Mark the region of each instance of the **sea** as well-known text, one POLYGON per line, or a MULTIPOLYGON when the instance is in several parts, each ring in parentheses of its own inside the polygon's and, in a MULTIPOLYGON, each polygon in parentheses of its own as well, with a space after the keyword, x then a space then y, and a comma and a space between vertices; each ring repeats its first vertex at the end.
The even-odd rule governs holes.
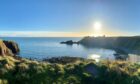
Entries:
MULTIPOLYGON (((17 43, 18 43, 20 50, 19 56, 24 58, 35 59, 41 60, 44 59, 55 57, 61 57, 65 56, 74 57, 79 57, 89 59, 95 59, 97 61, 106 59, 107 60, 115 60, 115 56, 114 55, 116 52, 114 50, 101 48, 88 48, 82 45, 74 44, 72 45, 60 44, 60 42, 69 40, 78 41, 82 39, 83 38, 77 37, 0 37, 0 39, 7 40, 11 40, 16 42, 17 43)), ((131 54, 129 60, 131 60, 133 62, 138 61, 139 63, 140 59, 140 56, 132 55, 131 54)))

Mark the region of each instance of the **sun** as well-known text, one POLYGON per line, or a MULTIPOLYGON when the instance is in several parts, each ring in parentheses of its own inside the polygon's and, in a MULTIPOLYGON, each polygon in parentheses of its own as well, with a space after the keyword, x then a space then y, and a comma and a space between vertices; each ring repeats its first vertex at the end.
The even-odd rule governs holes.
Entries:
POLYGON ((97 21, 93 23, 92 30, 93 28, 92 35, 90 36, 99 37, 97 36, 102 36, 103 35, 102 24, 101 22, 97 21))
POLYGON ((101 22, 95 22, 93 25, 94 29, 97 30, 101 30, 102 26, 101 22))

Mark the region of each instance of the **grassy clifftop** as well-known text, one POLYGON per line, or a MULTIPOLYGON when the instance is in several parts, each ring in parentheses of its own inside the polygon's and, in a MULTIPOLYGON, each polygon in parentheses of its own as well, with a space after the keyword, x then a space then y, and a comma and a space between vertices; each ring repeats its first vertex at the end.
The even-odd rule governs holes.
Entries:
POLYGON ((133 64, 123 61, 102 61, 98 63, 92 60, 83 60, 73 61, 66 64, 63 64, 63 62, 57 63, 41 62, 28 60, 26 59, 17 59, 10 56, 6 56, 4 57, 0 57, 0 84, 92 84, 90 83, 99 84, 139 84, 140 82, 140 65, 138 64, 133 64))

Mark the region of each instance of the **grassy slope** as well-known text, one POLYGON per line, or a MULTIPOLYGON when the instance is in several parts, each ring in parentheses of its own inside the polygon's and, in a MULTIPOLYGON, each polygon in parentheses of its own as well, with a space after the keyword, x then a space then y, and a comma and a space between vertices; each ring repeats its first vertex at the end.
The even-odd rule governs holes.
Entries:
POLYGON ((0 84, 43 84, 92 84, 90 83, 99 84, 140 84, 140 65, 138 64, 132 64, 127 62, 121 61, 111 61, 113 62, 108 61, 104 61, 97 63, 96 63, 92 60, 79 60, 71 63, 63 64, 54 63, 42 62, 33 61, 25 59, 16 60, 15 58, 8 56, 4 56, 6 57, 0 57, 0 84), (88 69, 92 69, 94 71, 92 71, 88 69))

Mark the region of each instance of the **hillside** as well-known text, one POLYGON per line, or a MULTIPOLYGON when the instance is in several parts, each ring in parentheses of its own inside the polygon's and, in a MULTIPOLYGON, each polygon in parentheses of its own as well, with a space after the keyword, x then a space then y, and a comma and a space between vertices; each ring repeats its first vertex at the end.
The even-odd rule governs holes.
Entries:
POLYGON ((25 59, 16 59, 10 56, 6 56, 4 57, 0 57, 0 84, 92 84, 90 83, 99 84, 139 84, 140 82, 140 65, 138 64, 133 64, 123 61, 102 61, 98 63, 92 60, 80 60, 73 62, 72 62, 65 64, 55 63, 43 62, 33 61, 25 59))
POLYGON ((127 53, 135 53, 140 54, 139 50, 140 52, 140 38, 139 36, 135 36, 133 37, 84 37, 81 41, 80 39, 79 43, 87 47, 97 47, 108 48, 112 49, 125 51, 127 53))

